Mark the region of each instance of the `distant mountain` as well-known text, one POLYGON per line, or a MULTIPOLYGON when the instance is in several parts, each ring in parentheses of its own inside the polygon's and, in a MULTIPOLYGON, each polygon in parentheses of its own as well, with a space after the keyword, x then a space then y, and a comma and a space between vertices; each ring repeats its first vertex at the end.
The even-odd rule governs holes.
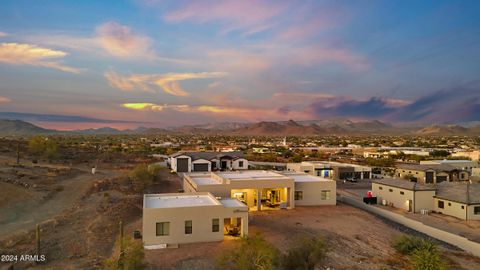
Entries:
POLYGON ((18 120, 4 120, 0 119, 0 134, 3 135, 24 135, 47 134, 53 134, 57 133, 57 131, 48 129, 45 129, 34 125, 30 123, 18 120))
POLYGON ((0 120, 0 135, 20 135, 53 134, 117 135, 122 134, 168 135, 179 134, 189 135, 193 134, 212 135, 239 135, 262 136, 315 136, 338 135, 370 135, 374 134, 397 135, 405 135, 409 134, 420 135, 480 135, 480 125, 467 127, 458 125, 441 125, 437 124, 426 127, 410 126, 394 126, 390 124, 375 120, 369 121, 359 121, 355 122, 347 119, 329 119, 331 120, 287 121, 265 121, 254 123, 226 123, 184 126, 168 128, 151 128, 141 127, 134 129, 121 130, 109 127, 69 131, 61 131, 43 128, 24 121, 16 120, 0 120))
POLYGON ((413 133, 420 135, 466 135, 471 133, 475 131, 474 130, 457 125, 433 125, 426 127, 419 130, 413 133))

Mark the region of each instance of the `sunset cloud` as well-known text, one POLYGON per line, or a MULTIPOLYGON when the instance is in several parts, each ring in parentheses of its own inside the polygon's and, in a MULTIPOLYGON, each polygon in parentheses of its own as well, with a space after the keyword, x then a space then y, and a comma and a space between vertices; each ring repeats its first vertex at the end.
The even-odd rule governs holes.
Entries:
POLYGON ((107 22, 96 28, 96 38, 105 51, 114 56, 124 58, 143 57, 141 58, 155 57, 155 54, 151 48, 151 40, 146 36, 140 35, 135 33, 128 27, 115 22, 107 22))
POLYGON ((0 62, 16 65, 27 65, 38 66, 56 69, 66 72, 74 73, 78 73, 81 71, 79 69, 65 65, 55 60, 56 59, 65 57, 68 53, 61 51, 47 48, 39 47, 35 45, 28 44, 10 43, 0 43, 0 62))
POLYGON ((4 97, 0 96, 0 104, 5 103, 10 103, 11 101, 11 99, 4 97))
POLYGON ((142 74, 135 74, 127 76, 122 76, 113 71, 107 71, 105 76, 111 86, 125 91, 130 91, 138 89, 149 92, 155 92, 158 88, 162 89, 165 93, 176 96, 188 96, 189 94, 179 85, 179 81, 195 79, 201 79, 218 78, 226 76, 227 74, 223 72, 212 72, 190 73, 177 73, 155 74, 148 75, 142 74))
POLYGON ((0 30, 0 38, 8 36, 8 34, 4 32, 1 32, 0 30))
POLYGON ((241 30, 248 34, 258 33, 267 30, 273 26, 272 20, 276 16, 285 11, 288 7, 288 2, 284 2, 276 1, 272 2, 268 1, 259 1, 247 0, 243 1, 229 0, 209 0, 207 1, 193 1, 177 9, 167 13, 163 18, 168 22, 172 22, 176 23, 185 21, 189 21, 199 23, 218 22, 222 23, 223 27, 220 33, 225 34, 237 30, 241 30))
POLYGON ((171 109, 177 111, 185 112, 190 110, 190 106, 188 105, 172 105, 164 104, 144 103, 125 103, 121 105, 125 108, 135 110, 143 110, 158 111, 162 111, 166 109, 171 109))

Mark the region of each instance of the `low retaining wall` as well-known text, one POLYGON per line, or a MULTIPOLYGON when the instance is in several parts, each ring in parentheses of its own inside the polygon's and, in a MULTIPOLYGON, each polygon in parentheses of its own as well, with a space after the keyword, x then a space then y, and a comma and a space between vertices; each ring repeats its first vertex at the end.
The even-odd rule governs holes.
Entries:
POLYGON ((448 232, 426 225, 418 221, 410 219, 402 215, 386 210, 374 206, 368 205, 355 199, 347 197, 341 195, 337 195, 337 200, 344 203, 351 205, 364 210, 383 217, 395 222, 439 240, 455 246, 472 254, 476 256, 480 257, 480 244, 469 240, 467 238, 448 232))

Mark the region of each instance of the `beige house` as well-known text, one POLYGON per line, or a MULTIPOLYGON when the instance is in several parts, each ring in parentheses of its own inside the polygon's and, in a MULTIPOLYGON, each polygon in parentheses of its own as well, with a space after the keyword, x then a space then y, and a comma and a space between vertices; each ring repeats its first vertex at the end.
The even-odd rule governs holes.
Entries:
POLYGON ((434 197, 433 211, 466 220, 480 220, 480 184, 456 183, 443 183, 437 186, 436 194, 434 197))
POLYGON ((452 166, 459 170, 466 171, 471 173, 474 168, 478 168, 479 166, 478 162, 477 161, 467 160, 448 160, 444 159, 446 160, 432 160, 420 161, 420 164, 443 164, 452 166))
POLYGON ((432 210, 433 206, 433 198, 435 194, 435 188, 425 185, 400 179, 381 179, 372 181, 372 189, 373 195, 377 197, 377 203, 391 206, 411 212, 418 212, 423 209, 432 210))
POLYGON ((252 210, 283 209, 290 209, 295 207, 295 204, 304 205, 321 205, 325 204, 336 205, 336 183, 328 179, 313 176, 303 173, 282 173, 271 171, 249 170, 247 171, 221 172, 201 173, 190 173, 184 175, 184 191, 192 193, 199 192, 211 192, 215 196, 223 198, 235 198, 243 202, 252 210))
POLYGON ((235 199, 226 199, 218 200, 212 194, 203 192, 193 194, 179 193, 157 194, 145 194, 143 204, 143 239, 145 247, 151 249, 168 247, 186 243, 222 241, 225 235, 246 236, 248 233, 248 209, 244 204, 235 199))
POLYGON ((467 157, 474 161, 480 161, 480 150, 476 150, 474 151, 464 151, 453 153, 452 152, 452 157, 467 157))
POLYGON ((371 168, 366 166, 327 161, 306 161, 299 163, 287 163, 287 171, 302 172, 316 176, 318 176, 335 180, 344 180, 349 178, 358 179, 369 179, 372 177, 371 168))
POLYGON ((401 179, 380 179, 372 182, 372 189, 373 195, 377 197, 377 203, 391 206, 411 212, 419 212, 422 210, 426 210, 451 216, 464 220, 480 220, 480 184, 470 184, 467 182, 445 182, 435 185, 427 185, 408 181, 401 179))
POLYGON ((447 182, 466 181, 469 179, 469 174, 467 170, 459 169, 454 166, 447 164, 401 164, 397 166, 395 172, 395 176, 399 178, 409 178, 410 180, 425 184, 434 184, 443 182, 447 182))

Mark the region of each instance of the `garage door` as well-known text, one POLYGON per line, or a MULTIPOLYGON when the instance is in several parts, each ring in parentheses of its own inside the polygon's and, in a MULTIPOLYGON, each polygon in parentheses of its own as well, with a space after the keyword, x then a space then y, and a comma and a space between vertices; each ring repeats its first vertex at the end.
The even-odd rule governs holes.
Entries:
POLYGON ((201 164, 193 164, 193 171, 199 172, 200 171, 208 171, 208 163, 203 163, 201 164))
POLYGON ((177 158, 177 172, 188 172, 188 164, 189 159, 187 158, 177 158))

